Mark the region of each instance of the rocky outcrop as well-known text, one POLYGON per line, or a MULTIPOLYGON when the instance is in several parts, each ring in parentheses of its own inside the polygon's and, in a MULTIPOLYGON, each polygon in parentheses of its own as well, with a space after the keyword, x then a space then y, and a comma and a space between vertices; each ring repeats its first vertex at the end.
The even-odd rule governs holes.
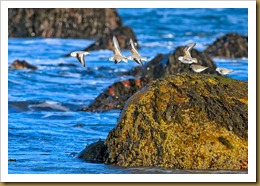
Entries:
POLYGON ((47 8, 43 9, 19 8, 8 9, 8 31, 9 37, 40 37, 79 38, 88 38, 97 40, 94 43, 84 49, 86 51, 105 49, 112 49, 112 38, 114 34, 117 38, 120 46, 123 49, 129 48, 129 39, 131 38, 135 41, 137 41, 135 34, 131 28, 123 25, 122 21, 117 12, 116 9, 110 8, 79 8, 67 8, 69 9, 61 8, 53 9, 47 8))
POLYGON ((69 37, 74 38, 94 38, 101 37, 109 33, 118 27, 122 26, 122 22, 116 10, 117 9, 91 8, 48 8, 8 8, 8 31, 9 37, 58 37, 65 38, 69 37))
POLYGON ((122 109, 124 105, 128 98, 132 96, 132 95, 143 87, 148 83, 147 79, 143 78, 139 78, 135 79, 130 79, 119 82, 117 82, 108 87, 108 89, 107 89, 97 97, 95 99, 93 103, 92 103, 88 106, 81 109, 81 111, 93 111, 91 112, 98 111, 104 111, 114 109, 122 109))
POLYGON ((108 158, 106 158, 106 163, 122 166, 149 166, 182 169, 247 169, 248 149, 248 94, 248 83, 228 78, 219 76, 203 74, 189 74, 183 73, 158 79, 133 95, 126 103, 118 121, 117 126, 109 133, 105 143, 108 148, 108 158))
POLYGON ((104 144, 104 141, 101 141, 100 139, 100 141, 93 143, 88 146, 77 155, 77 158, 80 158, 84 160, 85 161, 93 163, 103 163, 105 160, 107 152, 107 148, 104 144))
MULTIPOLYGON (((184 55, 183 50, 186 47, 182 46, 179 46, 181 47, 177 47, 175 51, 171 54, 158 54, 157 56, 144 66, 138 66, 125 74, 135 76, 137 77, 142 76, 140 77, 145 77, 152 80, 165 76, 178 73, 188 73, 195 74, 189 66, 191 65, 184 64, 178 60, 178 57, 184 55)), ((215 63, 213 61, 206 53, 193 49, 191 52, 191 56, 195 58, 197 58, 198 62, 197 64, 209 67, 208 69, 200 73, 213 74, 217 74, 216 70, 215 72, 216 67, 215 63)))
POLYGON ((211 56, 216 57, 231 58, 235 58, 248 57, 248 37, 246 36, 240 35, 236 33, 229 33, 219 38, 212 44, 207 47, 205 51, 207 53, 211 56))
POLYGON ((9 67, 10 70, 19 69, 26 69, 35 70, 38 68, 34 66, 23 60, 18 60, 18 59, 14 61, 9 67))

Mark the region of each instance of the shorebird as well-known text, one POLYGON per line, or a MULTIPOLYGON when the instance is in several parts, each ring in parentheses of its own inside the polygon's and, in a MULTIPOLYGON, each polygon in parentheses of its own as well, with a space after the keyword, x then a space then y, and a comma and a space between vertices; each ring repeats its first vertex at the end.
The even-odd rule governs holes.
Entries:
POLYGON ((74 51, 76 52, 72 52, 70 55, 73 57, 77 57, 78 61, 83 65, 84 68, 85 66, 84 54, 85 55, 89 55, 89 52, 83 51, 74 51))
POLYGON ((234 70, 230 70, 225 68, 216 68, 216 71, 222 75, 226 75, 230 73, 234 72, 234 70))
POLYGON ((190 45, 184 48, 183 53, 184 51, 184 56, 177 57, 179 58, 177 59, 181 61, 181 62, 186 64, 197 63, 197 59, 196 58, 192 58, 190 52, 190 50, 197 44, 195 43, 191 43, 190 45))
POLYGON ((136 50, 134 42, 133 43, 132 39, 130 39, 130 43, 131 47, 130 50, 132 54, 133 55, 128 57, 129 60, 133 60, 137 63, 143 65, 143 62, 141 61, 147 61, 147 58, 143 57, 141 57, 137 50, 136 50))
POLYGON ((109 58, 109 60, 114 62, 116 64, 122 61, 126 62, 126 63, 128 62, 127 57, 123 56, 122 55, 120 51, 119 45, 117 40, 115 36, 113 36, 113 50, 114 56, 109 58))
POLYGON ((192 64, 191 66, 190 64, 190 68, 195 72, 199 73, 207 69, 208 68, 210 67, 200 66, 202 65, 196 65, 192 64))

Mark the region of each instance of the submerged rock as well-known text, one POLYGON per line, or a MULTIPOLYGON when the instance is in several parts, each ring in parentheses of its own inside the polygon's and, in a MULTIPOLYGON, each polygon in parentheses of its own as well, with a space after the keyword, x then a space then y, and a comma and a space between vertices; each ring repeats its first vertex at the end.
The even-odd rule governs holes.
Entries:
POLYGON ((9 67, 10 70, 19 69, 26 69, 35 70, 38 68, 30 64, 24 60, 15 60, 9 67))
POLYGON ((132 95, 143 87, 148 83, 146 79, 144 78, 139 78, 135 79, 132 79, 126 80, 119 82, 117 82, 108 87, 108 89, 107 89, 97 97, 95 99, 93 103, 92 103, 88 106, 81 109, 81 111, 104 111, 114 109, 122 109, 124 105, 128 98, 132 96, 132 95))
POLYGON ((83 150, 79 153, 77 157, 84 160, 85 161, 93 163, 102 163, 104 162, 106 157, 107 149, 106 145, 104 145, 104 141, 101 141, 100 139, 100 141, 93 143, 88 146, 83 150))
POLYGON ((218 57, 231 58, 235 58, 248 57, 248 36, 238 35, 240 34, 234 33, 229 33, 219 38, 212 44, 207 47, 205 51, 207 53, 211 56, 218 57))
POLYGON ((106 163, 122 166, 150 166, 183 169, 247 169, 248 149, 248 101, 248 83, 220 76, 204 74, 183 74, 173 75, 162 78, 155 81, 133 95, 126 103, 120 117, 116 127, 109 133, 105 143, 107 145, 109 155, 106 159, 106 163))
POLYGON ((116 10, 112 8, 39 8, 8 8, 8 33, 9 37, 54 37, 65 38, 69 37, 74 38, 92 38, 101 37, 109 33, 117 27, 122 26, 122 22, 116 10))

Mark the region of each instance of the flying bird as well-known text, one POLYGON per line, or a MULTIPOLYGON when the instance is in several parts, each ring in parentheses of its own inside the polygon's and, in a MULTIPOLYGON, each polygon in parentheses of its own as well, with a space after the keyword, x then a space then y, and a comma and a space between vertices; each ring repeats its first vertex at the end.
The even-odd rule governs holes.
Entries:
POLYGON ((76 52, 72 52, 70 55, 73 57, 77 57, 78 61, 82 64, 83 67, 85 67, 85 64, 84 55, 89 55, 89 52, 83 51, 74 51, 76 52))
POLYGON ((114 56, 109 58, 109 60, 114 62, 116 64, 122 61, 126 62, 126 63, 128 62, 127 57, 123 56, 122 55, 120 51, 120 48, 117 40, 115 36, 113 36, 113 50, 114 56))
POLYGON ((141 61, 147 61, 147 58, 143 57, 142 58, 135 47, 135 45, 133 41, 132 40, 131 38, 130 40, 130 46, 131 46, 130 50, 132 54, 133 55, 128 57, 129 60, 133 60, 137 63, 143 65, 143 62, 141 61))
POLYGON ((197 63, 197 59, 196 58, 192 58, 190 52, 190 50, 197 44, 195 43, 191 43, 190 45, 184 48, 183 53, 184 51, 184 56, 181 56, 177 59, 179 60, 183 63, 188 64, 197 63))

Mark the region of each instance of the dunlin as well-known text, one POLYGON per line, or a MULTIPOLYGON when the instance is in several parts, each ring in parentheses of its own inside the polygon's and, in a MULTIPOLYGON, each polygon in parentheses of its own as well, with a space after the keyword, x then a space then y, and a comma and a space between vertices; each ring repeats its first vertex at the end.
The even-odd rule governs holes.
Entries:
POLYGON ((226 75, 230 73, 234 72, 234 70, 230 70, 225 68, 216 68, 216 71, 222 75, 226 75))
POLYGON ((147 58, 143 57, 142 58, 135 47, 135 45, 133 41, 131 40, 133 39, 130 39, 130 43, 131 47, 130 50, 132 54, 133 55, 128 57, 129 60, 133 60, 137 63, 143 65, 143 62, 141 61, 147 61, 147 58))
POLYGON ((76 52, 72 52, 70 55, 73 57, 77 57, 78 61, 83 65, 84 68, 85 66, 84 54, 85 55, 89 55, 89 52, 83 51, 74 51, 76 52))
POLYGON ((196 65, 192 64, 191 66, 190 64, 190 69, 191 67, 193 71, 199 73, 207 69, 208 68, 210 67, 200 66, 202 65, 196 65))
POLYGON ((189 46, 184 48, 183 53, 184 51, 184 56, 181 56, 177 59, 179 60, 183 63, 187 64, 196 63, 197 63, 197 59, 196 58, 192 58, 190 52, 190 50, 197 44, 195 43, 191 43, 189 46))
POLYGON ((128 62, 127 57, 123 56, 122 55, 120 51, 119 45, 117 40, 115 36, 113 36, 113 50, 114 56, 109 58, 109 60, 114 62, 116 64, 122 61, 126 62, 126 63, 128 62))

